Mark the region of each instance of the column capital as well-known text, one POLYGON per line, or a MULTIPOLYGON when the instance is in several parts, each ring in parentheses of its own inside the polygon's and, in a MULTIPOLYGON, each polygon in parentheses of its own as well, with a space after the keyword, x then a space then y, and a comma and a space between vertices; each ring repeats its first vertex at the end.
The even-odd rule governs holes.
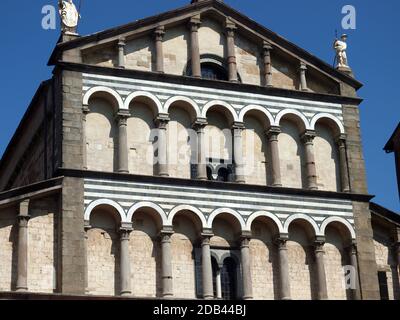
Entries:
POLYGON ((347 137, 347 135, 345 134, 340 134, 335 137, 335 141, 339 147, 341 146, 345 146, 346 141, 347 137))
POLYGON ((201 19, 200 15, 196 15, 192 17, 191 17, 189 21, 189 25, 191 29, 192 32, 197 32, 199 27, 201 24, 201 19))
POLYGON ((164 227, 161 231, 160 229, 159 236, 160 238, 162 243, 169 242, 171 242, 171 238, 174 233, 172 227, 164 227))
POLYGON ((155 30, 154 31, 154 35, 156 40, 158 41, 162 41, 165 34, 165 27, 163 26, 157 26, 155 30))
POLYGON ((235 121, 234 123, 233 121, 232 128, 233 130, 238 129, 242 130, 245 129, 245 126, 243 122, 235 121))
POLYGON ((126 44, 126 38, 124 37, 120 37, 118 40, 118 47, 124 47, 126 44))
POLYGON ((118 230, 120 235, 120 240, 129 240, 130 233, 133 231, 133 228, 122 227, 118 230))
POLYGON ((286 245, 289 238, 288 234, 281 234, 277 236, 276 236, 273 241, 278 247, 280 249, 287 249, 286 245))
POLYGON ((19 224, 20 227, 27 227, 29 221, 31 217, 30 215, 21 214, 20 213, 17 217, 19 224))
POLYGON ((265 132, 266 135, 268 139, 274 138, 272 139, 277 139, 277 136, 282 132, 280 127, 278 126, 270 126, 265 132))
POLYGON ((300 61, 299 70, 302 71, 306 71, 307 69, 307 65, 304 61, 300 61))
POLYGON ((88 104, 83 104, 82 109, 83 114, 87 115, 90 111, 88 104))
POLYGON ((324 252, 323 248, 326 241, 326 238, 323 236, 316 236, 314 240, 313 246, 314 246, 316 252, 324 252))
POLYGON ((252 237, 251 231, 243 231, 240 235, 240 246, 241 248, 245 247, 249 247, 250 242, 252 237))
POLYGON ((269 51, 273 50, 273 48, 271 44, 269 44, 271 43, 267 41, 263 41, 263 50, 264 54, 268 53, 269 51))
POLYGON ((206 118, 196 118, 196 119, 192 124, 192 128, 196 131, 203 130, 208 123, 206 118))
POLYGON ((211 239, 214 235, 215 234, 209 233, 201 233, 200 240, 201 246, 208 245, 210 245, 211 239))
POLYGON ((28 216, 29 218, 29 211, 30 199, 25 199, 19 203, 19 215, 17 216, 28 216))
POLYGON ((169 115, 167 114, 162 114, 160 113, 154 120, 155 125, 160 129, 166 129, 166 126, 170 120, 169 115))
POLYGON ((130 112, 127 110, 122 110, 120 109, 115 115, 115 120, 119 122, 121 122, 121 124, 126 124, 127 119, 131 116, 130 112))
POLYGON ((357 243, 355 241, 351 241, 353 242, 347 247, 347 249, 351 255, 356 255, 357 253, 357 243))
POLYGON ((302 142, 306 144, 309 143, 313 143, 313 141, 316 136, 316 132, 313 130, 307 130, 302 134, 301 134, 300 138, 302 142))
POLYGON ((236 24, 232 21, 230 17, 229 16, 226 20, 225 24, 225 28, 227 32, 227 35, 233 37, 237 28, 236 24))

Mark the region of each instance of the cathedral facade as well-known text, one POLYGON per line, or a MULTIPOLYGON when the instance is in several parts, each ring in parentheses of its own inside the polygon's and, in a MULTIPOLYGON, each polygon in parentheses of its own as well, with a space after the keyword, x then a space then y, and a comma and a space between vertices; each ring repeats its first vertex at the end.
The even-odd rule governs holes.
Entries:
POLYGON ((362 86, 353 76, 350 68, 336 69, 219 1, 202 0, 162 14, 87 36, 64 31, 48 62, 54 67, 53 77, 41 84, 0 163, 0 290, 5 294, 56 294, 93 297, 106 296, 200 299, 399 299, 400 222, 395 214, 372 204, 367 188, 360 132, 358 89, 362 86))

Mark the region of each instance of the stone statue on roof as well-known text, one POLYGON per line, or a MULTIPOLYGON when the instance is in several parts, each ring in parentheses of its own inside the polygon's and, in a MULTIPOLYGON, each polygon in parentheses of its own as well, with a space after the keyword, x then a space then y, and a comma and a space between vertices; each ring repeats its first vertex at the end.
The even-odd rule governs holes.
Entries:
POLYGON ((345 68, 349 68, 346 50, 347 50, 347 45, 346 41, 348 37, 347 37, 346 33, 341 36, 341 40, 336 39, 334 43, 334 48, 336 52, 336 57, 337 67, 338 69, 345 68))
POLYGON ((76 7, 72 0, 59 0, 59 12, 61 20, 62 30, 63 33, 68 34, 76 34, 76 30, 79 20, 80 16, 76 7))

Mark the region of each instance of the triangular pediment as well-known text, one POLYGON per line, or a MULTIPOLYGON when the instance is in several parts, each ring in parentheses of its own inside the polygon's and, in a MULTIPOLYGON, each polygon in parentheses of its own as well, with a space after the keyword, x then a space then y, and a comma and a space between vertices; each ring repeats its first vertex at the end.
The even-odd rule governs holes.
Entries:
POLYGON ((308 68, 311 90, 316 92, 337 94, 339 83, 344 82, 357 89, 363 85, 351 77, 333 68, 328 64, 292 43, 233 9, 224 3, 216 0, 206 0, 121 26, 94 34, 59 43, 53 53, 49 64, 55 64, 62 59, 62 52, 73 49, 80 48, 82 55, 83 63, 109 67, 115 67, 118 52, 117 47, 118 42, 122 37, 126 42, 126 52, 127 68, 145 71, 154 71, 154 30, 159 26, 165 26, 165 35, 163 40, 164 48, 164 56, 166 65, 165 72, 170 74, 185 75, 187 64, 189 59, 187 45, 190 40, 188 21, 195 16, 199 16, 201 20, 201 25, 199 29, 200 51, 201 55, 215 55, 223 58, 226 53, 224 32, 227 19, 231 21, 237 26, 235 39, 238 69, 244 83, 257 85, 262 83, 259 75, 262 62, 262 49, 265 42, 270 43, 273 49, 272 58, 272 69, 277 87, 288 89, 298 89, 298 71, 300 62, 304 62, 308 68))

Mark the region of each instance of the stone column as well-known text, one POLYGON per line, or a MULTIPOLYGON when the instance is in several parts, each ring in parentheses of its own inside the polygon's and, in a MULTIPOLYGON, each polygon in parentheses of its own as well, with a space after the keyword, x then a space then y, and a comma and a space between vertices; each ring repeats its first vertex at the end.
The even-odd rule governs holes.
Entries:
POLYGON ((276 187, 280 187, 282 186, 281 179, 280 160, 279 151, 278 136, 281 132, 280 128, 278 127, 271 127, 267 132, 267 137, 269 144, 271 155, 271 164, 272 182, 272 186, 276 187))
POLYGON ((216 272, 216 293, 217 299, 222 299, 222 292, 221 275, 221 268, 218 267, 217 271, 216 272))
POLYGON ((340 171, 341 185, 341 191, 344 192, 350 192, 349 176, 348 172, 348 168, 346 152, 346 138, 344 135, 340 135, 336 140, 338 146, 339 156, 340 171))
POLYGON ((306 170, 307 182, 307 188, 310 190, 316 190, 318 189, 317 182, 317 178, 315 162, 314 149, 313 141, 315 137, 315 132, 308 130, 301 136, 302 143, 303 142, 304 143, 305 153, 306 170))
POLYGON ((287 241, 287 237, 281 237, 276 239, 276 243, 278 247, 279 259, 279 269, 280 291, 280 300, 291 300, 290 288, 289 271, 287 241))
POLYGON ((163 73, 164 71, 164 65, 163 44, 163 38, 165 34, 165 31, 164 26, 160 26, 158 27, 157 27, 154 34, 155 38, 155 42, 156 60, 156 72, 163 73))
POLYGON ((267 87, 271 87, 273 86, 272 81, 272 70, 271 53, 272 49, 273 49, 270 43, 266 41, 264 41, 263 48, 264 72, 264 85, 267 87))
POLYGON ((213 282, 212 267, 210 247, 210 240, 213 235, 211 234, 202 234, 201 244, 202 250, 202 276, 203 298, 206 299, 213 299, 214 295, 213 288, 213 282))
POLYGON ((318 237, 315 242, 314 244, 315 256, 316 267, 317 279, 318 290, 317 295, 317 299, 320 300, 326 300, 328 299, 327 288, 326 275, 324 261, 324 256, 325 252, 323 247, 325 242, 325 239, 318 237))
POLYGON ((120 228, 120 287, 120 295, 123 296, 132 295, 131 286, 131 278, 130 263, 129 242, 130 234, 133 228, 124 226, 120 228))
POLYGON ((16 291, 27 291, 28 289, 27 281, 28 265, 28 223, 30 218, 29 211, 29 200, 23 200, 19 205, 18 226, 18 231, 17 268, 17 278, 16 291))
POLYGON ((235 34, 236 26, 230 19, 226 19, 226 26, 227 48, 227 57, 228 69, 229 81, 234 82, 238 82, 237 69, 236 57, 235 48, 235 34))
POLYGON ((241 253, 242 275, 243 279, 243 299, 246 300, 253 299, 252 277, 251 274, 251 263, 249 243, 250 243, 250 236, 248 235, 243 234, 241 237, 241 243, 240 247, 241 253))
POLYGON ((172 257, 171 252, 171 237, 174 231, 170 230, 163 230, 160 232, 161 240, 161 251, 162 261, 161 265, 162 287, 162 297, 169 297, 173 296, 173 287, 172 266, 171 261, 172 257))
POLYGON ((199 78, 201 78, 201 73, 200 54, 199 45, 198 30, 201 23, 200 16, 201 15, 196 15, 190 19, 189 25, 190 29, 190 40, 191 38, 190 44, 191 66, 192 72, 191 76, 199 78))
POLYGON ((84 105, 82 108, 82 145, 83 165, 83 170, 87 170, 88 169, 87 162, 87 115, 90 111, 88 105, 84 105))
POLYGON ((193 124, 193 128, 197 133, 197 179, 200 180, 206 180, 208 179, 207 174, 206 151, 205 142, 205 127, 207 124, 207 120, 205 119, 200 118, 196 120, 197 121, 193 124))
POLYGON ((91 226, 85 222, 84 231, 84 250, 85 268, 84 278, 85 286, 85 294, 87 294, 89 293, 88 282, 88 232, 91 228, 91 226))
POLYGON ((170 119, 167 114, 160 115, 156 118, 155 123, 158 129, 158 153, 157 172, 159 176, 165 177, 169 177, 168 168, 168 162, 167 139, 167 125, 170 119))
POLYGON ((300 62, 300 70, 299 68, 300 74, 300 90, 303 91, 309 91, 308 89, 306 77, 307 66, 306 65, 304 62, 300 62))
POLYGON ((118 42, 118 67, 121 68, 125 68, 125 47, 126 45, 125 38, 120 38, 118 42))
POLYGON ((355 243, 352 243, 350 247, 348 248, 350 259, 351 266, 352 266, 355 272, 354 271, 355 280, 354 278, 355 288, 351 289, 350 290, 351 294, 351 298, 354 300, 360 300, 361 298, 360 287, 359 283, 358 264, 357 251, 357 247, 355 243))
POLYGON ((120 110, 117 115, 118 133, 118 173, 129 173, 128 156, 128 152, 127 129, 127 120, 131 114, 125 110, 120 110))
POLYGON ((238 183, 245 183, 244 167, 243 158, 243 152, 242 133, 244 128, 245 128, 243 123, 239 122, 235 122, 232 128, 233 134, 233 157, 235 168, 235 181, 238 183))

